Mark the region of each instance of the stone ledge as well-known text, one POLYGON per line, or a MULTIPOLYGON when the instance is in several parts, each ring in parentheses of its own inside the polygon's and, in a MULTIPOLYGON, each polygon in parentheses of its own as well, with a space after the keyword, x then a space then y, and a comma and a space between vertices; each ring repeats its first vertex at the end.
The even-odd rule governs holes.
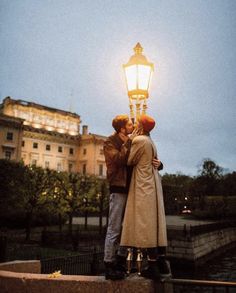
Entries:
POLYGON ((105 280, 104 276, 81 276, 83 275, 76 276, 62 275, 56 278, 49 278, 48 275, 40 274, 17 273, 5 271, 0 271, 0 283, 1 293, 17 292, 18 293, 53 293, 51 292, 64 293, 114 293, 163 293, 172 292, 172 288, 168 284, 162 283, 156 283, 150 280, 140 277, 135 274, 130 276, 124 280, 116 281, 105 280))
POLYGON ((0 263, 0 270, 7 271, 23 273, 27 273, 40 274, 41 272, 41 262, 38 260, 15 260, 15 261, 0 263))

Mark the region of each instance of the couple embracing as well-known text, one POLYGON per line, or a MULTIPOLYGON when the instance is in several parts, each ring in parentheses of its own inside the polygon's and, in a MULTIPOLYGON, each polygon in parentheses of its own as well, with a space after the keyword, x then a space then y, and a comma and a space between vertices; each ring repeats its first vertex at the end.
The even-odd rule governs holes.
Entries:
POLYGON ((159 171, 164 167, 158 157, 156 148, 150 136, 150 132, 155 126, 155 120, 151 117, 147 115, 141 115, 138 120, 135 129, 128 115, 118 115, 113 119, 112 124, 115 131, 113 135, 109 136, 104 145, 104 152, 107 169, 107 177, 110 189, 109 218, 105 243, 104 253, 105 275, 106 279, 117 280, 126 278, 126 268, 127 248, 135 248, 146 250, 148 261, 148 265, 140 272, 143 277, 157 280, 161 277, 170 276, 170 269, 168 263, 165 258, 167 242, 165 214, 161 181, 159 171))

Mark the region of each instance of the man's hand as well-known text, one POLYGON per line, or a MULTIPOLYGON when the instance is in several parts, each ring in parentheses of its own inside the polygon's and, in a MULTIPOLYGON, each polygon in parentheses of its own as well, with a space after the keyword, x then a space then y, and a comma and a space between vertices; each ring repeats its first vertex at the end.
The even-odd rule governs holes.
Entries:
POLYGON ((153 165, 155 169, 158 169, 161 165, 162 164, 161 161, 155 158, 153 158, 152 162, 152 166, 153 165))
POLYGON ((119 134, 120 139, 125 143, 129 140, 129 137, 121 132, 119 134))

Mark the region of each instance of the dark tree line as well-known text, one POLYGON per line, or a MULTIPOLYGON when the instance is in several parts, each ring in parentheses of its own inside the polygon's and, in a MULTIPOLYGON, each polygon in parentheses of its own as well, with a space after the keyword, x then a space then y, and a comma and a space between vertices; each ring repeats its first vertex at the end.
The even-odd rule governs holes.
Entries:
POLYGON ((232 217, 236 216, 236 172, 224 174, 223 169, 210 159, 204 159, 201 165, 197 176, 188 176, 181 174, 167 174, 163 175, 162 180, 164 193, 165 205, 167 214, 180 214, 185 209, 190 209, 196 216, 201 215, 204 217, 221 218, 229 216, 232 217))
MULTIPOLYGON (((88 213, 96 213, 100 218, 105 215, 106 210, 108 206, 108 187, 106 181, 98 177, 64 172, 59 172, 34 166, 25 166, 23 163, 6 160, 0 160, 0 228, 8 227, 19 228, 25 227, 26 233, 26 240, 30 239, 31 228, 36 225, 45 226, 53 224, 58 224, 61 231, 62 224, 68 221, 68 225, 69 233, 72 233, 72 222, 74 216, 81 215, 85 215, 85 228, 87 228, 87 219, 88 213)), ((102 225, 101 219, 99 224, 102 225)))
MULTIPOLYGON (((87 230, 87 217, 92 214, 99 216, 100 232, 102 229, 102 216, 107 214, 109 195, 108 185, 106 181, 95 176, 91 176, 75 173, 59 172, 34 166, 25 166, 23 163, 6 160, 0 160, 0 228, 7 227, 20 228, 24 227, 26 231, 26 239, 30 239, 31 227, 35 225, 45 226, 54 224, 58 224, 59 230, 61 231, 63 222, 68 221, 68 231, 72 234, 72 221, 75 216, 84 216, 84 225, 87 230)), ((214 218, 235 217, 236 205, 236 172, 224 174, 223 169, 210 159, 204 159, 199 170, 198 175, 193 177, 181 174, 163 174, 162 179, 166 212, 168 214, 179 214, 184 210, 190 209, 193 215, 214 218)))

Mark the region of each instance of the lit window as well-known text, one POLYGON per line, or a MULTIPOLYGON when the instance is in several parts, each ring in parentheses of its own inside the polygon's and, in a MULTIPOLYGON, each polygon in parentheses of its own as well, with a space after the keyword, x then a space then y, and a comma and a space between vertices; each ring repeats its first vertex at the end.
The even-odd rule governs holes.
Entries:
POLYGON ((38 143, 34 142, 33 144, 33 148, 36 149, 38 148, 38 143))
POLYGON ((57 170, 58 172, 62 171, 62 166, 61 162, 58 162, 57 165, 57 170))
POLYGON ((11 132, 7 132, 6 140, 7 138, 7 140, 11 140, 12 142, 13 138, 13 133, 11 132))
POLYGON ((87 149, 85 147, 83 150, 83 155, 86 155, 87 151, 87 149))
POLYGON ((46 150, 49 151, 51 150, 51 145, 47 144, 46 146, 46 150))
POLYGON ((74 153, 74 149, 72 148, 69 149, 69 154, 73 155, 74 153))
POLYGON ((101 164, 99 164, 99 176, 103 176, 103 165, 101 164))
POLYGON ((58 152, 62 152, 62 146, 58 146, 58 152))
POLYGON ((5 158, 9 160, 11 159, 11 151, 5 151, 5 158))

